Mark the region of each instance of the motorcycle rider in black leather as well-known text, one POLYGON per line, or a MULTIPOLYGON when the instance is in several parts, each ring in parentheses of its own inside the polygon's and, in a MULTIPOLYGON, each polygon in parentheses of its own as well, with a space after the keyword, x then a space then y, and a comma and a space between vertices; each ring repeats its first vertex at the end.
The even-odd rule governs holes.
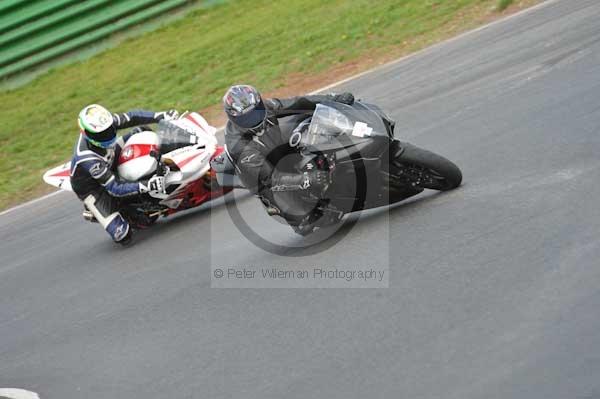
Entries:
POLYGON ((117 138, 116 134, 117 130, 146 124, 155 123, 163 119, 175 119, 178 115, 177 111, 171 110, 164 112, 155 112, 136 110, 125 113, 113 114, 100 105, 92 104, 83 108, 79 115, 80 134, 76 144, 71 162, 70 181, 73 190, 84 203, 86 208, 108 233, 114 241, 123 244, 129 243, 132 233, 129 223, 125 220, 119 212, 120 198, 146 193, 152 194, 165 192, 164 177, 154 176, 146 182, 128 182, 120 180, 116 173, 116 161, 125 142, 133 133, 117 138))
POLYGON ((223 99, 224 110, 228 118, 225 134, 226 148, 244 185, 253 193, 258 195, 265 205, 270 215, 279 214, 289 221, 294 222, 294 215, 289 214, 276 203, 273 193, 284 192, 294 192, 308 190, 317 195, 328 182, 329 176, 328 172, 314 170, 309 172, 296 173, 280 170, 277 166, 287 155, 298 151, 290 145, 290 138, 298 122, 311 116, 318 104, 327 101, 335 101, 350 105, 354 104, 354 96, 350 93, 302 96, 283 99, 262 99, 261 95, 254 87, 246 85, 238 85, 230 87, 223 99), (280 119, 297 115, 290 127, 280 125, 280 119))

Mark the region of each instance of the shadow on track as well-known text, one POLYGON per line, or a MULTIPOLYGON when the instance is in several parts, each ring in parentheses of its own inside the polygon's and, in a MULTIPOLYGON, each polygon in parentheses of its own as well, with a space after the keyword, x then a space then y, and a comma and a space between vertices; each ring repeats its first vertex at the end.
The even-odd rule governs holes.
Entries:
POLYGON ((401 202, 387 206, 361 212, 356 212, 345 217, 341 225, 336 225, 329 228, 323 228, 318 230, 314 233, 307 237, 301 237, 296 235, 290 231, 290 234, 294 234, 294 239, 289 247, 279 253, 280 256, 296 257, 309 256, 322 251, 328 247, 331 240, 335 240, 338 234, 347 235, 351 229, 358 228, 364 228, 370 225, 381 223, 383 218, 392 218, 395 220, 401 217, 405 214, 416 210, 426 205, 431 202, 449 194, 454 191, 441 192, 437 192, 427 192, 401 202))
POLYGON ((202 205, 200 207, 181 212, 169 217, 160 219, 156 224, 149 228, 135 232, 134 243, 132 247, 163 236, 170 233, 175 229, 180 229, 185 226, 196 224, 207 223, 212 211, 224 206, 233 201, 244 201, 254 196, 245 190, 241 193, 235 193, 235 196, 230 193, 220 198, 202 205))
MULTIPOLYGON (((416 210, 434 200, 454 192, 427 192, 392 205, 355 213, 347 215, 341 224, 327 228, 323 228, 306 237, 301 237, 289 230, 289 245, 276 253, 281 256, 295 257, 310 256, 325 249, 339 234, 345 235, 357 226, 365 227, 382 222, 382 218, 392 218, 396 220, 408 212, 416 210)), ((142 247, 156 239, 164 238, 164 234, 170 234, 186 226, 194 225, 201 226, 206 223, 210 223, 211 212, 233 202, 256 200, 257 205, 261 206, 250 192, 241 192, 234 195, 230 194, 197 208, 186 211, 160 221, 150 228, 136 232, 134 244, 126 249, 131 250, 138 246, 142 247)), ((121 249, 111 243, 114 249, 121 249)))

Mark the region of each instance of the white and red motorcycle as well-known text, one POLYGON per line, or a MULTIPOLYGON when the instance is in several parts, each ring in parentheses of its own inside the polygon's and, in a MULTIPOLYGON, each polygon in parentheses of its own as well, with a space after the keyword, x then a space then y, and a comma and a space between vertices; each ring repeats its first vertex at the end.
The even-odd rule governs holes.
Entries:
MULTIPOLYGON (((233 189, 233 185, 225 186, 217 180, 217 174, 211 168, 211 161, 218 165, 226 161, 227 157, 223 146, 218 145, 215 135, 217 129, 209 125, 205 119, 196 112, 183 114, 179 119, 168 121, 160 121, 156 132, 148 130, 132 135, 127 141, 121 151, 117 163, 117 173, 121 179, 128 181, 139 181, 155 174, 165 176, 166 194, 151 196, 146 194, 124 198, 120 210, 123 217, 135 227, 142 228, 150 226, 161 216, 168 216, 180 211, 192 208, 224 195, 233 189), (160 153, 161 137, 177 135, 177 133, 186 133, 181 136, 192 135, 197 137, 196 143, 165 153, 160 153)), ((70 180, 70 161, 46 172, 43 178, 46 183, 64 190, 72 191, 70 180)), ((95 221, 89 212, 83 212, 87 220, 95 221)))

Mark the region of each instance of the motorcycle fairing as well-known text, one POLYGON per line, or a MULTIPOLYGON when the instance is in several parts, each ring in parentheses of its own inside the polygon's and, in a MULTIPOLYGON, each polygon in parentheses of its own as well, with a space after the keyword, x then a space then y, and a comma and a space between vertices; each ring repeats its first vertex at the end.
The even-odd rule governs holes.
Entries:
POLYGON ((66 191, 73 191, 71 186, 70 179, 70 171, 71 163, 70 161, 49 170, 43 175, 43 180, 48 184, 66 191))

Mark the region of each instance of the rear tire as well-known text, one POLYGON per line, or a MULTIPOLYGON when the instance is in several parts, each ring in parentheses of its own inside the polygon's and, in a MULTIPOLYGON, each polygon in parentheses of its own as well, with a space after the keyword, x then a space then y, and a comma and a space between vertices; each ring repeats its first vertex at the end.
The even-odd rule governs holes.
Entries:
POLYGON ((130 225, 132 227, 136 230, 140 230, 148 228, 152 226, 158 219, 159 215, 150 216, 137 210, 128 211, 130 210, 124 210, 121 212, 130 225))
POLYGON ((392 161, 392 173, 398 177, 410 178, 412 184, 424 188, 442 191, 447 191, 457 188, 462 183, 462 174, 460 170, 454 163, 443 157, 432 152, 417 147, 408 143, 400 143, 402 150, 392 161))

